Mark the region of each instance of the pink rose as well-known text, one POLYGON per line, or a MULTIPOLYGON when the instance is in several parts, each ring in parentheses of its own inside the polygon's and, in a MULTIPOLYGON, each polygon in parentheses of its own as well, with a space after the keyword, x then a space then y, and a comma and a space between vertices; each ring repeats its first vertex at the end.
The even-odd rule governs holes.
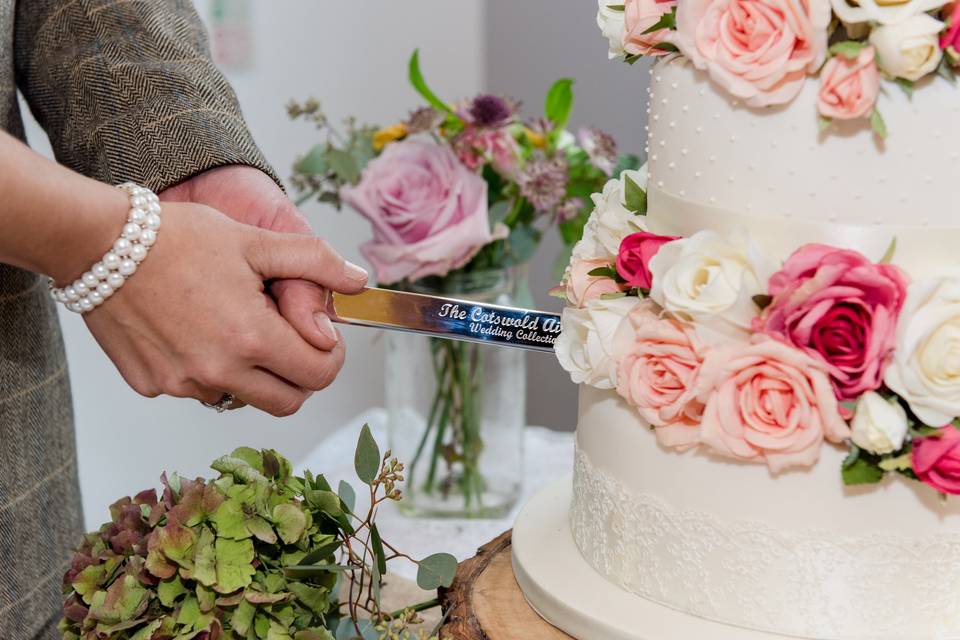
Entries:
POLYGON ((705 407, 700 430, 701 441, 719 454, 745 461, 765 462, 771 471, 778 472, 789 467, 810 466, 816 462, 824 439, 838 443, 849 437, 849 428, 840 415, 838 403, 823 365, 795 348, 763 337, 757 337, 750 343, 725 347, 709 352, 702 367, 701 379, 710 383, 705 396, 705 407))
POLYGON ((484 180, 461 163, 450 149, 430 142, 406 140, 388 145, 383 153, 368 164, 358 185, 345 187, 342 192, 343 201, 369 220, 373 227, 373 239, 361 246, 361 251, 374 267, 378 281, 382 284, 394 283, 406 278, 414 280, 431 275, 441 276, 466 264, 482 246, 491 241, 487 207, 487 188, 484 180))
POLYGON ((647 299, 635 307, 620 326, 614 339, 613 351, 620 355, 617 379, 617 392, 651 425, 655 427, 658 441, 664 445, 684 450, 699 443, 699 426, 703 405, 697 399, 699 374, 703 358, 703 348, 692 327, 663 314, 658 305, 647 299))
POLYGON ((818 96, 817 104, 819 113, 826 118, 847 119, 861 118, 870 114, 876 101, 880 85, 880 74, 875 61, 875 50, 871 47, 862 47, 856 59, 852 60, 843 55, 836 55, 828 60, 821 72, 820 78, 821 86, 818 96))
POLYGON ((690 58, 697 68, 707 70, 711 78, 735 96, 745 100, 747 105, 757 107, 787 103, 797 95, 807 74, 816 71, 824 59, 827 42, 827 30, 831 17, 830 0, 684 0, 678 6, 677 29, 674 41, 683 54, 690 58))
POLYGON ((894 346, 896 323, 905 299, 908 278, 898 267, 887 264, 874 264, 858 252, 811 243, 798 249, 770 279, 769 292, 774 300, 754 322, 754 329, 799 348, 815 359, 825 364, 832 378, 839 400, 855 400, 863 393, 880 387, 888 358, 894 346))
POLYGON ((914 439, 911 458, 913 470, 921 481, 946 494, 960 494, 960 431, 951 425, 946 425, 934 436, 914 439))
POLYGON ((634 55, 664 55, 670 52, 656 47, 664 42, 670 33, 670 29, 660 29, 646 34, 649 29, 658 23, 664 15, 670 13, 677 4, 677 0, 625 0, 624 7, 624 29, 622 41, 623 47, 627 54, 634 55))
POLYGON ((601 276, 590 276, 589 273, 595 269, 610 266, 607 260, 598 259, 594 260, 573 260, 566 281, 565 296, 569 305, 579 308, 584 308, 589 301, 600 298, 603 294, 621 291, 622 287, 612 278, 601 276))
POLYGON ((649 267, 649 263, 663 245, 680 238, 673 236, 663 236, 647 232, 637 232, 627 236, 621 241, 616 262, 617 273, 624 279, 629 287, 635 287, 649 290, 652 285, 652 277, 649 267))
POLYGON ((957 11, 960 2, 950 2, 943 10, 942 18, 945 20, 949 19, 948 27, 941 36, 939 46, 948 54, 948 58, 955 66, 960 57, 960 15, 957 11))

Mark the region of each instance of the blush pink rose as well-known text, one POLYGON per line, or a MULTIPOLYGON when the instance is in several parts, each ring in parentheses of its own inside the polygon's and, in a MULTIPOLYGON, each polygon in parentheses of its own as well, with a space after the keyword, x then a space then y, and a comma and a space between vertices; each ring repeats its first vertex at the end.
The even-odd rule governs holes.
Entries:
POLYGON ((660 29, 646 34, 649 29, 658 23, 664 15, 670 13, 677 4, 677 0, 625 0, 624 7, 624 29, 622 43, 624 49, 629 55, 656 56, 666 54, 670 51, 656 47, 666 40, 670 33, 671 29, 660 29))
POLYGON ((342 200, 369 220, 373 228, 373 239, 361 246, 361 251, 374 267, 379 284, 390 284, 405 279, 415 280, 430 275, 442 276, 466 264, 491 238, 487 207, 487 187, 483 178, 466 168, 449 148, 429 142, 416 140, 406 140, 388 145, 382 154, 367 165, 358 184, 342 189, 342 200))
POLYGON ((854 400, 863 393, 881 387, 885 367, 894 346, 896 324, 906 296, 908 278, 898 267, 888 264, 874 264, 858 252, 811 243, 800 248, 787 260, 782 269, 771 277, 768 288, 773 301, 754 322, 754 330, 797 347, 827 366, 839 400, 854 400))
POLYGON ((663 245, 680 238, 675 236, 664 236, 646 232, 637 232, 627 236, 621 241, 616 262, 617 273, 625 280, 628 287, 635 287, 649 290, 652 285, 652 275, 649 268, 649 263, 663 245))
POLYGON ((807 74, 815 72, 823 62, 827 44, 827 32, 831 17, 830 0, 684 0, 678 4, 677 31, 673 41, 698 69, 707 70, 713 80, 735 96, 744 100, 747 105, 757 107, 787 103, 798 94, 807 74))
POLYGON ((817 104, 819 113, 826 118, 845 119, 855 119, 864 117, 870 114, 875 105, 880 86, 880 73, 875 60, 875 50, 871 47, 863 47, 855 60, 842 55, 836 55, 829 59, 822 69, 820 77, 821 87, 818 95, 817 104))
POLYGON ((603 276, 590 276, 590 272, 596 269, 610 266, 608 261, 603 259, 593 260, 573 260, 566 278, 565 296, 569 305, 579 308, 585 307, 587 302, 600 298, 603 294, 619 292, 624 288, 613 279, 603 276))
POLYGON ((663 445, 683 450, 695 446, 699 441, 699 426, 703 405, 697 399, 700 369, 703 361, 703 347, 692 327, 663 314, 659 306, 648 299, 634 307, 620 326, 615 336, 613 350, 619 357, 616 391, 655 429, 658 441, 663 445))
POLYGON ((700 429, 701 442, 721 455, 743 461, 766 463, 771 471, 776 472, 792 467, 807 467, 817 462, 824 439, 838 443, 849 437, 849 428, 840 415, 838 403, 823 365, 797 349, 758 335, 751 343, 729 346, 708 352, 700 375, 708 386, 704 395, 705 407, 700 429))
POLYGON ((936 436, 919 438, 914 440, 911 458, 912 468, 920 480, 945 494, 960 494, 960 432, 951 425, 946 425, 936 436))

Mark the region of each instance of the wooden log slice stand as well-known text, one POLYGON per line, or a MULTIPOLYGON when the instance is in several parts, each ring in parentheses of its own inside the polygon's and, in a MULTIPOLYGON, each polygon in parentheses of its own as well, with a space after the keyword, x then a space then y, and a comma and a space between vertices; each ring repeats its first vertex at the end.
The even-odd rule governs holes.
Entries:
POLYGON ((459 564, 454 582, 449 588, 440 590, 439 595, 446 622, 440 630, 440 640, 572 640, 572 638, 544 621, 527 603, 514 577, 511 560, 511 531, 507 531, 478 550, 478 555, 459 564))

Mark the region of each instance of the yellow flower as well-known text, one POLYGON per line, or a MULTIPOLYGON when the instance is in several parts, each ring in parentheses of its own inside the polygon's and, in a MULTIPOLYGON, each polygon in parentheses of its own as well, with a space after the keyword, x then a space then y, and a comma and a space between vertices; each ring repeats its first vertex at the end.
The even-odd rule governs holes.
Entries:
POLYGON ((546 137, 544 134, 536 132, 530 129, 525 127, 523 131, 527 138, 534 147, 542 149, 546 147, 547 141, 546 137))
POLYGON ((407 125, 401 122, 382 128, 374 133, 372 141, 374 149, 379 152, 388 144, 391 142, 402 139, 407 136, 408 132, 407 125))

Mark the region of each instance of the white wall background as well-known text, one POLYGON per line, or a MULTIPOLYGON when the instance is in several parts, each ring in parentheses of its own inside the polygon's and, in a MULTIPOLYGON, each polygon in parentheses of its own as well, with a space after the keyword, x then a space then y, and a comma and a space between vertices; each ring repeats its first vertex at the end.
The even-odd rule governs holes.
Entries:
MULTIPOLYGON (((419 102, 406 80, 406 61, 414 48, 420 47, 423 66, 431 82, 453 97, 478 93, 484 78, 483 6, 480 0, 398 2, 394 0, 336 1, 288 0, 281 2, 251 2, 255 56, 252 68, 227 73, 237 92, 252 132, 271 163, 285 176, 294 159, 311 145, 312 126, 288 121, 284 107, 289 98, 318 97, 329 115, 338 119, 349 114, 370 122, 386 122, 405 114, 419 102)), ((309 452, 329 430, 370 406, 383 405, 382 348, 367 330, 345 330, 349 354, 343 373, 328 391, 315 395, 296 416, 280 420, 251 409, 218 415, 194 402, 167 398, 146 400, 128 388, 75 314, 64 313, 62 317, 74 392, 82 492, 88 529, 98 526, 107 516, 106 506, 121 495, 156 485, 161 471, 171 469, 190 475, 206 474, 209 461, 239 445, 270 446, 297 458, 309 452)), ((370 233, 358 216, 312 204, 304 207, 315 229, 353 260, 362 264, 355 247, 370 233)), ((49 148, 39 127, 30 121, 27 132, 34 147, 49 154, 49 148)), ((206 20, 210 16, 211 0, 197 0, 196 7, 206 20)))
MULTIPOLYGON (((286 0, 282 2, 250 1, 254 56, 250 68, 226 71, 238 94, 252 132, 271 163, 284 175, 296 157, 312 144, 312 127, 287 121, 284 106, 289 98, 318 97, 329 115, 337 119, 351 113, 368 122, 389 122, 420 102, 406 82, 406 61, 413 48, 420 47, 422 64, 432 85, 450 97, 470 96, 483 89, 522 99, 527 113, 539 111, 547 86, 557 77, 574 77, 577 97, 572 126, 599 125, 617 136, 626 150, 642 150, 645 72, 606 60, 606 44, 593 22, 597 4, 587 0, 324 0, 286 0)), ((383 404, 382 346, 368 330, 344 330, 349 353, 344 370, 332 388, 313 397, 295 417, 279 420, 251 409, 218 415, 194 402, 165 398, 146 401, 129 389, 74 314, 62 314, 73 383, 82 488, 88 528, 98 527, 113 499, 155 484, 161 471, 171 469, 190 475, 206 474, 208 461, 240 444, 274 447, 297 460, 307 454, 330 431, 367 407, 383 404)), ((529 357, 528 414, 530 422, 572 430, 576 413, 576 389, 550 356, 529 357)), ((315 229, 353 260, 363 264, 355 247, 369 235, 368 227, 357 216, 312 204, 304 207, 315 229)), ((532 268, 532 285, 538 304, 546 308, 557 304, 544 293, 552 284, 549 270, 560 244, 555 239, 545 244, 532 268)), ((29 139, 35 148, 49 154, 44 134, 34 122, 28 122, 29 139)), ((198 11, 208 20, 215 0, 195 0, 198 11)))

